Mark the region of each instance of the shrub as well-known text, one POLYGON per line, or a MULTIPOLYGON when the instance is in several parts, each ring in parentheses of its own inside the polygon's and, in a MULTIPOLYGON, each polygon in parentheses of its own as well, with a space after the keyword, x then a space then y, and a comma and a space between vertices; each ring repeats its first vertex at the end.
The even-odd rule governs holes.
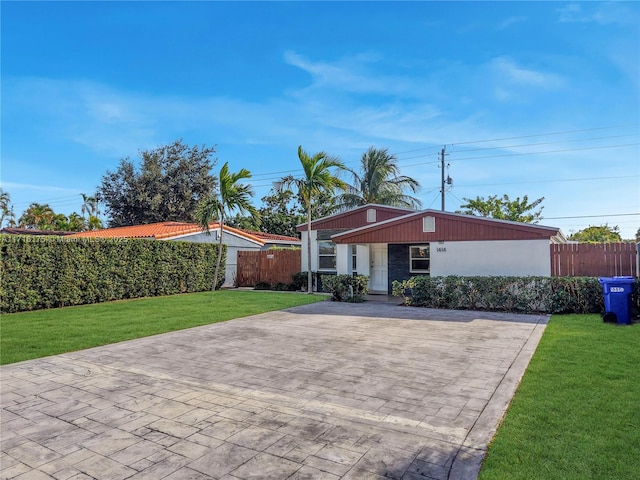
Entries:
POLYGON ((393 296, 403 296, 407 305, 454 309, 467 309, 501 311, 528 313, 536 312, 557 313, 599 313, 603 311, 603 299, 602 288, 596 277, 461 277, 457 276, 439 277, 418 276, 401 282, 393 281, 393 296))
MULTIPOLYGON (((292 280, 296 290, 307 290, 308 278, 308 271, 298 272, 292 275, 292 280)), ((313 287, 316 287, 316 279, 317 275, 316 272, 312 272, 312 279, 313 287)))
POLYGON ((325 292, 331 293, 331 301, 363 302, 365 296, 368 292, 368 276, 338 275, 322 275, 321 280, 325 292))
POLYGON ((280 282, 275 284, 271 285, 271 290, 278 291, 295 291, 296 288, 294 284, 288 284, 280 282))
MULTIPOLYGON (((102 302, 113 300, 211 290, 218 245, 183 242, 134 239, 72 239, 61 237, 47 237, 0 235, 0 310, 5 313, 102 302)), ((218 277, 218 285, 224 281, 224 268, 218 277)))
POLYGON ((270 290, 271 288, 271 284, 267 282, 262 281, 257 283, 256 284, 254 287, 255 290, 270 290))

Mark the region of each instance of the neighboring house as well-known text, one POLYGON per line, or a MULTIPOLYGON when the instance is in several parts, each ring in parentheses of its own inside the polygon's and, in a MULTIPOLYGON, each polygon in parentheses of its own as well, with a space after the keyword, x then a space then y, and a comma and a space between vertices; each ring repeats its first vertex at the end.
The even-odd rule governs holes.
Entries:
MULTIPOLYGON (((81 232, 70 236, 70 238, 139 238, 161 240, 183 241, 198 243, 219 243, 220 225, 216 222, 209 224, 210 234, 206 234, 198 224, 179 222, 161 222, 152 224, 110 228, 81 232)), ((296 238, 233 228, 225 225, 222 239, 227 248, 224 286, 233 286, 237 269, 237 251, 266 250, 274 247, 287 248, 300 248, 301 244, 300 240, 296 238)))
POLYGON ((304 223, 296 228, 302 235, 302 271, 307 270, 307 242, 311 239, 312 270, 328 274, 356 274, 369 276, 369 288, 372 293, 391 293, 393 280, 404 280, 417 275, 445 276, 449 275, 480 276, 512 275, 517 276, 551 276, 550 243, 566 243, 564 235, 558 228, 431 210, 416 211, 371 204, 312 221, 310 236, 304 223))
POLYGON ((19 235, 49 236, 68 236, 74 234, 75 232, 64 231, 46 230, 41 230, 24 228, 6 227, 0 230, 0 234, 19 235))

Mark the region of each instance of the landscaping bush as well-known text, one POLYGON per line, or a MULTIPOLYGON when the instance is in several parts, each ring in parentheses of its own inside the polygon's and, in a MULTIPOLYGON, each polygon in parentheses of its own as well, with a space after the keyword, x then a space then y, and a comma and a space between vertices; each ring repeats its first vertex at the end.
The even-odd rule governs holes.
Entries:
POLYGON ((331 293, 331 301, 363 302, 365 296, 368 292, 368 276, 338 275, 322 275, 321 280, 323 287, 323 291, 331 293))
POLYGON ((279 292, 286 291, 296 291, 297 289, 296 285, 292 283, 288 284, 280 282, 273 284, 263 281, 257 283, 254 287, 255 290, 262 290, 281 291, 279 292))
POLYGON ((288 284, 280 282, 279 283, 273 284, 271 286, 271 290, 276 291, 294 291, 296 290, 296 286, 292 283, 293 284, 288 284))
POLYGON ((271 284, 267 282, 262 281, 257 283, 256 284, 254 287, 255 290, 270 290, 271 288, 271 284))
MULTIPOLYGON (((292 279, 296 290, 302 290, 306 291, 308 290, 307 286, 308 282, 308 271, 298 272, 292 275, 292 279)), ((312 272, 312 279, 313 287, 317 286, 316 285, 316 279, 317 275, 316 272, 312 272)))
MULTIPOLYGON (((102 302, 113 300, 203 291, 211 290, 218 245, 182 242, 135 239, 72 239, 61 237, 47 237, 0 235, 0 311, 5 313, 102 302)), ((224 282, 224 267, 218 276, 218 285, 224 282)))
MULTIPOLYGON (((553 313, 601 313, 603 309, 603 297, 602 288, 597 278, 589 277, 463 277, 457 276, 439 277, 419 276, 403 281, 393 281, 393 295, 403 297, 407 305, 437 308, 502 311, 526 313, 540 312, 553 313)), ((636 280, 636 291, 639 284, 636 280)))

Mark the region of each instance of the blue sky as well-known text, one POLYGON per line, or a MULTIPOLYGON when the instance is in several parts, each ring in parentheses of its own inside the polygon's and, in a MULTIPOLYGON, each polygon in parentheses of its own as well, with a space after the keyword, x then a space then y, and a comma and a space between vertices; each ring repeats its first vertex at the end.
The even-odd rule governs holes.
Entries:
POLYGON ((542 224, 560 227, 567 234, 591 225, 618 225, 624 238, 632 238, 640 223, 640 2, 6 2, 1 2, 2 153, 0 179, 18 215, 32 202, 48 203, 58 212, 80 211, 81 193, 92 194, 106 171, 116 169, 120 159, 180 139, 191 145, 217 145, 217 171, 226 160, 234 171, 244 167, 252 170, 256 205, 279 176, 298 173, 297 145, 312 153, 322 150, 340 156, 348 166, 355 167, 361 154, 371 145, 396 153, 403 174, 416 178, 423 186, 419 196, 425 208, 440 209, 438 154, 445 144, 452 183, 446 194, 446 210, 455 211, 466 197, 497 195, 545 197, 542 224))

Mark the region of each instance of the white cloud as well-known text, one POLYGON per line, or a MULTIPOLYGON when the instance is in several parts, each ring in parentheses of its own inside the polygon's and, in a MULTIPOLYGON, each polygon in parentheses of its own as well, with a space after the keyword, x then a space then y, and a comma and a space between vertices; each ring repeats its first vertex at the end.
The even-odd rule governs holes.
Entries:
POLYGON ((351 57, 344 58, 332 63, 320 61, 314 62, 293 51, 286 51, 283 59, 289 64, 307 72, 312 76, 312 82, 308 89, 317 90, 325 89, 333 91, 354 93, 388 95, 403 95, 413 97, 422 97, 422 89, 419 83, 401 76, 383 75, 371 70, 370 66, 382 61, 380 57, 373 53, 366 53, 351 57))
POLYGON ((491 61, 490 66, 496 73, 501 78, 505 80, 509 83, 542 88, 556 88, 562 86, 564 81, 561 76, 551 73, 547 73, 527 68, 520 66, 508 57, 502 56, 496 58, 491 61))
POLYGON ((48 185, 40 185, 30 184, 15 182, 8 182, 4 181, 0 183, 4 190, 24 190, 47 193, 64 193, 75 194, 79 195, 82 191, 80 189, 70 188, 48 185))
POLYGON ((527 17, 521 16, 512 16, 505 19, 498 25, 498 29, 501 30, 507 29, 513 25, 521 23, 527 21, 527 17))
POLYGON ((559 13, 559 21, 562 23, 596 23, 600 25, 623 25, 632 24, 637 21, 637 12, 620 2, 606 2, 597 4, 587 4, 584 11, 583 8, 584 4, 570 3, 555 10, 559 13))

